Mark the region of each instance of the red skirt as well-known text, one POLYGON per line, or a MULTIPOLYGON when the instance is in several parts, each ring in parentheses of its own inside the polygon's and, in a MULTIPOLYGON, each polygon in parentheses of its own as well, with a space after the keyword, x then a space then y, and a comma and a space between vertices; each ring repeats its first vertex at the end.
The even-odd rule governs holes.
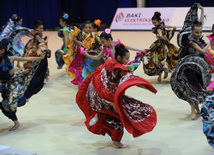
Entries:
POLYGON ((151 85, 151 83, 144 79, 139 77, 133 77, 125 81, 117 88, 116 92, 110 92, 105 88, 101 79, 101 71, 104 67, 111 71, 115 68, 119 68, 123 70, 128 71, 126 67, 118 63, 116 63, 112 60, 108 60, 105 64, 97 68, 97 70, 87 77, 83 82, 76 96, 76 101, 79 107, 85 115, 86 119, 85 123, 89 131, 95 134, 104 135, 107 133, 113 141, 121 141, 123 134, 123 125, 135 138, 143 134, 151 131, 155 126, 157 121, 156 114, 155 110, 149 105, 141 102, 133 98, 129 97, 125 95, 125 90, 132 86, 136 85, 140 85, 152 92, 155 93, 157 92, 155 88, 151 85), (96 113, 98 116, 98 122, 92 126, 89 125, 90 120, 95 116, 96 113), (116 111, 111 107, 105 103, 105 100, 115 103, 116 111), (90 99, 92 99, 94 103, 90 104, 90 99), (94 105, 97 106, 94 109, 94 105), (100 105, 95 105, 98 103, 100 105))

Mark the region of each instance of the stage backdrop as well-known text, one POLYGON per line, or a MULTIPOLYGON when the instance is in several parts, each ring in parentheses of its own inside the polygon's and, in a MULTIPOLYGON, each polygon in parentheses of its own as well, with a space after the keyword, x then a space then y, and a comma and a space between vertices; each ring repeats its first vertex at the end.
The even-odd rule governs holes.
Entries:
POLYGON ((23 26, 31 28, 34 28, 34 22, 37 20, 42 20, 44 24, 45 29, 49 29, 59 27, 59 19, 63 12, 69 12, 70 15, 74 17, 71 18, 71 22, 77 23, 81 23, 87 21, 87 20, 92 21, 96 19, 100 19, 104 24, 110 24, 115 13, 117 8, 126 7, 126 8, 131 7, 136 7, 136 0, 0 0, 1 3, 0 8, 0 27, 4 25, 8 20, 11 16, 11 15, 15 13, 19 15, 23 18, 23 26))
MULTIPOLYGON (((151 19, 154 14, 155 10, 161 13, 162 22, 163 21, 164 21, 166 25, 172 26, 176 26, 179 31, 182 27, 185 19, 185 17, 190 8, 188 7, 184 7, 186 8, 118 8, 112 21, 111 27, 109 27, 113 30, 151 30, 153 26, 152 23, 151 19)), ((204 26, 203 30, 211 30, 211 27, 214 21, 214 12, 213 14, 214 7, 204 7, 204 11, 206 16, 206 18, 204 22, 204 26)), ((198 13, 199 19, 200 17, 200 11, 199 9, 198 13)))

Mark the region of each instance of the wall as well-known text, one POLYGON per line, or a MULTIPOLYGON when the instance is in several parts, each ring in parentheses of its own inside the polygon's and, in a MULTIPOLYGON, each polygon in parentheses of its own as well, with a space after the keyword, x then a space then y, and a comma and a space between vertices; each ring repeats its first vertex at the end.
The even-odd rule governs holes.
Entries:
POLYGON ((1 3, 0 8, 0 26, 4 25, 8 20, 12 14, 16 13, 22 17, 23 17, 23 26, 34 28, 34 21, 39 20, 43 20, 45 28, 54 28, 59 26, 59 19, 61 14, 66 11, 73 12, 74 17, 73 20, 78 23, 87 20, 93 21, 96 19, 100 19, 104 23, 111 23, 113 17, 118 7, 136 7, 136 3, 135 0, 0 0, 1 3))
MULTIPOLYGON (((96 19, 100 19, 104 23, 110 24, 113 18, 117 8, 136 7, 136 0, 0 0, 1 5, 0 6, 0 27, 6 23, 13 13, 16 13, 23 17, 23 26, 34 28, 34 21, 38 20, 42 20, 46 29, 54 28, 59 26, 59 18, 62 12, 68 11, 73 12, 74 17, 73 19, 75 23, 80 23, 86 20, 92 21, 96 19)), ((189 7, 196 1, 194 0, 183 1, 177 0, 146 0, 146 6, 149 7, 189 7)), ((214 0, 197 0, 204 6, 214 6, 214 0)))

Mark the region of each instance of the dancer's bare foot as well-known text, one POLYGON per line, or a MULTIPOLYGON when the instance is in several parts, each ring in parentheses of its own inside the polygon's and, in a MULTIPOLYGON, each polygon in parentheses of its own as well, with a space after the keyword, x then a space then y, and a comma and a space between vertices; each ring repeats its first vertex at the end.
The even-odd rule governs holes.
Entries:
POLYGON ((120 142, 113 141, 113 144, 119 148, 127 148, 127 145, 124 145, 120 142))
POLYGON ((168 76, 168 72, 164 71, 164 78, 165 80, 168 76))
POLYGON ((196 114, 200 114, 201 112, 199 108, 199 105, 197 104, 194 105, 196 112, 196 114))
POLYGON ((18 129, 20 127, 20 123, 18 121, 14 121, 14 126, 8 131, 13 131, 18 129))
MULTIPOLYGON (((195 113, 196 107, 195 109, 196 105, 196 104, 192 102, 189 103, 191 107, 191 114, 190 115, 192 120, 195 120, 197 118, 196 111, 195 113)), ((197 103, 197 105, 198 105, 198 104, 197 103)))
POLYGON ((196 113, 191 113, 190 115, 192 120, 195 120, 197 117, 196 113))
POLYGON ((160 74, 157 79, 157 80, 160 84, 161 80, 161 74, 160 74))
POLYGON ((200 115, 201 113, 200 109, 199 111, 196 112, 196 114, 200 115))

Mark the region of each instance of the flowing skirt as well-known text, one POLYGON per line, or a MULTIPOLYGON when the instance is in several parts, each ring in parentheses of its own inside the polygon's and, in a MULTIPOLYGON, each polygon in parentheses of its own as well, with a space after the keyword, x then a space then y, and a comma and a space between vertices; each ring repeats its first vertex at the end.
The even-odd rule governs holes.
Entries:
POLYGON ((47 54, 43 60, 41 60, 41 62, 38 67, 33 77, 30 82, 30 83, 27 88, 27 90, 26 90, 24 95, 26 98, 27 99, 32 98, 30 97, 34 95, 35 94, 36 94, 43 88, 44 84, 44 80, 47 70, 48 65, 47 54))
POLYGON ((208 143, 214 148, 214 94, 213 94, 209 96, 207 96, 206 100, 203 104, 202 107, 201 114, 203 125, 203 131, 207 138, 208 143))
POLYGON ((144 79, 137 77, 130 73, 122 77, 118 86, 111 85, 108 83, 107 76, 106 67, 103 65, 107 64, 112 67, 118 68, 119 67, 128 69, 124 66, 118 66, 114 64, 109 64, 108 59, 107 62, 99 67, 90 75, 84 80, 76 96, 76 101, 79 107, 85 115, 86 119, 85 124, 89 131, 95 134, 103 135, 108 134, 113 141, 120 141, 123 135, 123 127, 125 127, 135 138, 145 133, 152 131, 156 124, 157 119, 156 117, 156 113, 152 106, 125 95, 125 90, 132 86, 136 85, 140 85, 152 92, 156 93, 156 89, 147 81, 144 79), (98 116, 98 122, 91 127, 89 123, 96 113, 98 116), (116 110, 107 103, 114 102, 116 110))
POLYGON ((173 37, 174 31, 168 31, 167 34, 167 38, 166 40, 162 39, 160 39, 154 42, 150 47, 144 59, 143 67, 145 74, 149 75, 150 76, 160 75, 163 71, 170 72, 175 68, 178 61, 179 53, 179 49, 168 41, 173 37), (164 53, 168 53, 167 54, 166 58, 164 57, 164 53))
POLYGON ((28 86, 36 71, 41 61, 36 61, 38 62, 34 62, 32 66, 23 71, 17 72, 19 73, 14 74, 10 81, 8 81, 8 83, 4 86, 7 86, 7 90, 6 88, 7 93, 5 98, 4 99, 1 103, 5 111, 12 112, 16 111, 16 109, 18 105, 19 100, 24 96, 25 91, 26 91, 28 86))
POLYGON ((104 63, 104 61, 102 57, 100 60, 95 60, 89 59, 83 56, 82 53, 87 52, 91 55, 98 55, 98 53, 94 51, 84 51, 84 48, 78 46, 77 51, 77 52, 68 69, 68 70, 73 76, 74 77, 72 81, 70 82, 76 85, 80 86, 82 82, 87 76, 94 72, 96 68, 100 66, 100 65, 104 63))
POLYGON ((61 69, 65 63, 63 59, 63 55, 66 55, 68 51, 68 50, 65 46, 64 48, 64 44, 63 47, 55 52, 55 58, 58 65, 58 67, 56 68, 61 69))
POLYGON ((197 103, 204 103, 206 96, 210 94, 209 93, 206 89, 210 81, 211 77, 211 71, 209 66, 205 60, 202 57, 198 56, 192 56, 190 55, 185 57, 180 60, 171 76, 171 77, 170 81, 172 90, 173 90, 177 97, 182 99, 190 103, 190 102, 197 103))

